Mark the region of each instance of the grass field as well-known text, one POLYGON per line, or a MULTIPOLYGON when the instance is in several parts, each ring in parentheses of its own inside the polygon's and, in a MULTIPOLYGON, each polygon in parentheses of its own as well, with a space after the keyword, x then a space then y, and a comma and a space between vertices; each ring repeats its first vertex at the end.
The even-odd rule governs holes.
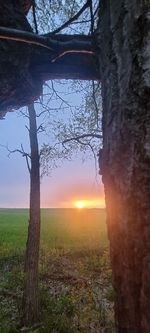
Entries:
MULTIPOLYGON (((75 209, 43 209, 41 212, 41 240, 40 263, 40 296, 41 310, 40 327, 35 332, 42 333, 110 333, 114 332, 113 313, 113 291, 111 283, 111 270, 109 258, 107 233, 105 219, 105 210, 95 209, 83 209, 79 210, 75 209)), ((1 303, 0 318, 0 333, 7 333, 20 332, 18 326, 21 313, 21 302, 23 283, 23 267, 24 253, 27 234, 28 214, 28 210, 24 209, 0 209, 0 263, 1 267, 0 280, 0 299, 1 303)), ((33 332, 32 328, 29 332, 33 332)))

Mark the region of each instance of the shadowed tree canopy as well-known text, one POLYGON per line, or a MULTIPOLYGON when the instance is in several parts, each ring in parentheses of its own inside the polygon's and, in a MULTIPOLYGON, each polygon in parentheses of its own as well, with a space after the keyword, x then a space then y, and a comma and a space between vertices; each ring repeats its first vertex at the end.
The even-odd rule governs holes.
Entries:
MULTIPOLYGON (((0 118, 3 118, 6 112, 19 108, 33 102, 42 94, 42 90, 43 82, 50 79, 79 79, 83 80, 98 79, 95 49, 93 40, 90 36, 78 35, 66 35, 50 33, 43 35, 38 35, 34 33, 26 17, 31 5, 32 1, 23 1, 7 0, 4 2, 0 0, 0 10, 1 14, 0 21, 0 104, 0 118)), ((90 1, 88 0, 86 4, 85 8, 89 6, 90 1)))

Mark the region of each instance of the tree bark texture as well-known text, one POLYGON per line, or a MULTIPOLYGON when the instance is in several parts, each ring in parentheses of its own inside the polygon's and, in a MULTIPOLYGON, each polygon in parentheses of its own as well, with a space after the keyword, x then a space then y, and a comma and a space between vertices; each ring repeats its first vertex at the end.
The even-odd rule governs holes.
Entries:
POLYGON ((116 292, 115 309, 117 332, 122 333, 150 333, 150 327, 150 5, 149 1, 123 0, 101 0, 97 33, 97 41, 99 49, 100 74, 102 82, 103 112, 103 148, 100 152, 99 161, 105 189, 107 212, 107 220, 113 272, 114 287, 116 292))
POLYGON ((25 282, 23 300, 23 311, 22 324, 26 326, 30 326, 38 322, 39 318, 39 307, 38 300, 39 296, 38 287, 38 266, 39 256, 40 234, 40 176, 39 169, 40 171, 39 162, 39 153, 37 137, 36 112, 35 112, 34 105, 29 105, 28 107, 30 127, 29 129, 31 152, 31 160, 30 183, 30 211, 28 233, 28 237, 26 246, 25 269, 25 282))

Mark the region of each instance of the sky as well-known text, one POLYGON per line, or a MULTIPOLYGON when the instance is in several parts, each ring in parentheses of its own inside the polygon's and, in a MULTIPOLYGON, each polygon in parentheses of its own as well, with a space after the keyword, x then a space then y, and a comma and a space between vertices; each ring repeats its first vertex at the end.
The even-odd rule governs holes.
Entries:
MULTIPOLYGON (((104 207, 104 200, 103 187, 100 176, 96 174, 95 163, 94 158, 88 155, 84 156, 84 162, 82 153, 78 152, 79 153, 72 155, 72 160, 59 163, 59 168, 52 170, 50 177, 41 178, 41 207, 78 207, 83 205, 90 208, 95 207, 104 207)), ((8 151, 2 145, 7 146, 12 150, 20 147, 21 142, 25 150, 29 151, 28 135, 25 126, 25 119, 19 116, 19 112, 17 112, 8 113, 3 121, 0 121, 0 164, 1 168, 0 177, 0 207, 9 207, 13 208, 22 207, 29 207, 29 175, 24 158, 17 153, 11 154, 8 158, 8 151)), ((53 30, 53 20, 59 26, 63 14, 63 20, 67 20, 69 18, 71 7, 67 15, 65 17, 61 7, 59 12, 54 13, 55 17, 48 16, 48 22, 43 19, 39 20, 39 30, 43 33, 50 30, 53 30)), ((72 33, 77 32, 88 33, 90 28, 89 24, 81 25, 75 25, 63 30, 63 33, 72 33)), ((71 98, 71 104, 79 105, 82 98, 82 94, 75 95, 69 94, 67 98, 69 103, 71 98)), ((69 90, 69 82, 63 86, 63 84, 58 87, 58 90, 69 90)), ((40 135, 39 140, 40 145, 44 142, 45 138, 40 135)), ((86 11, 81 18, 87 17, 89 10, 86 11)), ((32 24, 32 14, 30 13, 28 18, 32 24)), ((47 16, 47 8, 44 8, 44 15, 47 16)), ((52 107, 58 106, 56 101, 54 101, 52 107)), ((74 1, 72 4, 72 10, 74 7, 74 1)), ((66 116, 64 112, 64 121, 66 116)), ((63 4, 65 7, 65 0, 63 4)))
MULTIPOLYGON (((75 207, 82 208, 83 206, 87 208, 100 207, 104 207, 104 200, 103 187, 100 176, 96 174, 95 163, 94 158, 89 158, 88 153, 84 158, 84 162, 82 153, 78 153, 73 155, 71 160, 59 163, 59 167, 51 171, 50 176, 41 178, 41 207, 55 207, 62 208, 75 207)), ((21 143, 28 152, 29 150, 29 145, 27 129, 25 127, 25 120, 18 111, 10 113, 7 113, 5 120, 0 121, 0 163, 1 167, 0 178, 0 207, 3 208, 7 207, 14 208, 18 208, 29 207, 29 175, 25 160, 19 153, 14 153, 9 156, 7 149, 1 145, 8 146, 11 150, 19 148, 21 143)), ((39 142, 42 143, 44 139, 39 137, 39 142)))

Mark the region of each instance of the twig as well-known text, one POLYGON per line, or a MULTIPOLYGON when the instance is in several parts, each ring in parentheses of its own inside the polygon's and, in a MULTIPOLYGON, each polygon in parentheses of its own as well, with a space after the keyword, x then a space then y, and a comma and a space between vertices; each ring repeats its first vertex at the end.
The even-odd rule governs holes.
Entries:
POLYGON ((90 7, 91 24, 91 30, 90 28, 91 31, 92 36, 94 32, 94 17, 92 4, 92 0, 90 0, 89 9, 90 7))
POLYGON ((36 17, 36 4, 35 0, 32 0, 32 4, 33 18, 35 29, 36 34, 38 34, 38 27, 36 17))
POLYGON ((43 122, 42 125, 41 123, 37 129, 37 133, 40 133, 45 131, 45 129, 43 125, 43 122))
POLYGON ((53 31, 51 34, 55 34, 61 31, 70 25, 73 21, 77 20, 80 15, 86 10, 86 7, 87 9, 90 5, 91 0, 87 0, 87 1, 79 11, 77 14, 76 14, 71 18, 67 21, 61 26, 53 31))
POLYGON ((51 81, 51 85, 54 92, 57 98, 61 100, 62 102, 62 104, 64 104, 71 108, 71 105, 59 95, 54 86, 54 84, 52 80, 51 81))
POLYGON ((26 152, 25 152, 22 143, 21 145, 21 149, 17 149, 11 150, 8 146, 0 144, 0 146, 6 149, 7 149, 8 153, 9 151, 8 157, 10 157, 10 154, 17 153, 19 153, 23 156, 21 157, 25 157, 27 165, 27 166, 29 173, 31 172, 30 163, 29 164, 29 159, 31 159, 30 155, 26 152))
POLYGON ((24 117, 29 119, 29 116, 26 114, 28 113, 26 113, 21 110, 20 111, 21 115, 24 116, 24 117))
POLYGON ((98 114, 99 116, 99 110, 96 99, 96 93, 94 81, 92 81, 92 96, 94 103, 96 114, 97 128, 99 124, 98 114))
POLYGON ((63 144, 67 143, 71 141, 79 141, 80 139, 89 138, 87 137, 92 138, 96 138, 101 139, 102 137, 102 135, 91 133, 87 134, 85 134, 77 136, 67 139, 62 142, 63 144))

